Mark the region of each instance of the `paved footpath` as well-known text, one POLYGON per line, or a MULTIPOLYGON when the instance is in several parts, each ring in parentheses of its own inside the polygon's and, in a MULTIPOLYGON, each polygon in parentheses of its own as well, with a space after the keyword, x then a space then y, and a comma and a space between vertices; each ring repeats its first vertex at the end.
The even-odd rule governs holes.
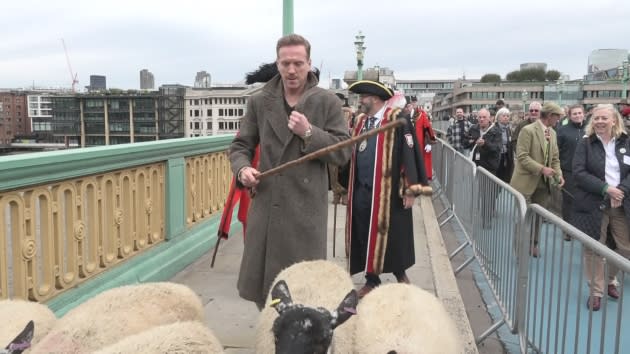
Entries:
MULTIPOLYGON (((229 240, 221 242, 214 268, 210 268, 212 252, 208 253, 171 279, 175 282, 185 284, 193 289, 201 298, 205 308, 206 323, 213 331, 230 354, 254 353, 253 348, 258 311, 253 303, 243 300, 238 296, 236 285, 243 244, 241 231, 232 235, 229 240)), ((464 343, 466 344, 465 353, 477 353, 474 339, 457 285, 435 216, 430 197, 421 197, 413 208, 416 264, 406 272, 413 284, 436 294, 442 301, 457 324, 464 343)), ((336 221, 336 256, 332 258, 334 207, 331 202, 329 206, 328 245, 328 258, 344 267, 346 263, 344 247, 345 206, 338 205, 336 221)), ((353 279, 357 289, 363 285, 364 279, 359 273, 353 279)), ((396 282, 392 274, 386 274, 381 277, 384 282, 396 282)))

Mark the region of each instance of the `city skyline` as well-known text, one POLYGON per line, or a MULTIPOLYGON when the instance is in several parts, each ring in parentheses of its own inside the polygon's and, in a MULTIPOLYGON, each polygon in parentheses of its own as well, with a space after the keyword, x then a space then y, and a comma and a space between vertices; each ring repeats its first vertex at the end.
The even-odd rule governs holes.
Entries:
MULTIPOLYGON (((165 84, 193 85, 196 71, 207 71, 215 84, 230 84, 242 82, 245 73, 275 59, 275 43, 282 33, 282 1, 235 0, 228 3, 199 3, 184 0, 174 9, 166 1, 87 3, 66 0, 55 3, 42 3, 27 0, 7 4, 7 10, 0 13, 3 41, 0 46, 0 88, 71 87, 71 79, 61 40, 65 41, 73 71, 78 74, 79 88, 88 85, 90 75, 100 74, 107 77, 108 88, 139 89, 138 72, 145 67, 155 75, 155 87, 165 84), (20 26, 27 21, 30 26, 20 26)), ((342 78, 344 71, 356 69, 354 37, 360 30, 366 36, 364 68, 383 66, 394 70, 397 79, 437 79, 478 78, 487 73, 497 73, 503 77, 526 62, 546 62, 549 68, 578 79, 586 74, 589 54, 596 49, 629 47, 624 35, 625 19, 630 12, 630 4, 619 0, 610 0, 576 6, 568 0, 549 2, 534 0, 521 9, 509 8, 504 2, 487 0, 474 2, 455 0, 426 4, 409 0, 400 2, 393 8, 374 7, 357 0, 342 2, 323 0, 317 3, 294 2, 295 32, 304 35, 312 44, 312 65, 322 69, 322 81, 327 83, 329 78, 342 78)))

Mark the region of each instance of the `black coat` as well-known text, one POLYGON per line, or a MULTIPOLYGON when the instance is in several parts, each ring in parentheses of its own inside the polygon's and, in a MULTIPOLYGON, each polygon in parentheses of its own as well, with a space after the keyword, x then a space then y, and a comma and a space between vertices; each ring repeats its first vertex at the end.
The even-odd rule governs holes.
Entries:
MULTIPOLYGON (((603 190, 606 185, 605 176, 605 168, 606 154, 602 142, 594 135, 580 139, 575 151, 572 168, 576 186, 574 208, 571 222, 574 226, 595 239, 599 239, 603 214, 601 207, 610 207, 608 196, 603 190)), ((620 184, 616 187, 622 190, 625 196, 623 203, 626 219, 630 221, 630 165, 624 162, 624 157, 628 163, 630 159, 630 138, 624 132, 615 142, 615 151, 620 169, 620 184)))
POLYGON ((472 126, 469 131, 469 138, 467 141, 466 147, 470 149, 474 148, 472 159, 477 165, 482 167, 495 174, 500 164, 500 155, 502 143, 502 133, 500 127, 497 125, 492 126, 483 137, 484 141, 484 145, 477 147, 475 143, 481 135, 480 128, 478 124, 472 126), (480 159, 476 159, 478 153, 480 159))
POLYGON ((559 157, 563 174, 566 178, 567 175, 572 173, 572 166, 573 158, 578 142, 584 137, 585 122, 577 124, 569 120, 557 129, 557 140, 559 151, 559 157))

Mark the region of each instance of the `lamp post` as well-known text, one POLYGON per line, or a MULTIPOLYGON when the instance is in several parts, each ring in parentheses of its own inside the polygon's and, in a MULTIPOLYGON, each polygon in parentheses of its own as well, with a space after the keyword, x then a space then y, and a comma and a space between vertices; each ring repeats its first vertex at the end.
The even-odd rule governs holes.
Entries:
POLYGON ((628 88, 627 87, 629 79, 629 73, 630 69, 628 60, 627 59, 623 61, 622 68, 622 74, 621 81, 623 86, 622 87, 622 91, 621 98, 626 100, 627 96, 627 92, 628 88))
POLYGON ((363 79, 363 75, 362 71, 364 54, 366 47, 363 46, 365 42, 364 43, 365 36, 361 33, 363 32, 359 31, 358 35, 355 36, 355 41, 354 43, 356 51, 357 59, 357 81, 361 80, 363 79))
POLYGON ((283 35, 288 35, 294 33, 294 21, 293 0, 283 0, 283 35))
POLYGON ((526 102, 528 97, 528 93, 524 88, 521 94, 521 95, 521 96, 523 104, 523 119, 525 119, 526 115, 526 102))
POLYGON ((561 107, 562 105, 562 95, 564 88, 564 80, 562 77, 558 80, 557 84, 558 98, 558 102, 561 107))

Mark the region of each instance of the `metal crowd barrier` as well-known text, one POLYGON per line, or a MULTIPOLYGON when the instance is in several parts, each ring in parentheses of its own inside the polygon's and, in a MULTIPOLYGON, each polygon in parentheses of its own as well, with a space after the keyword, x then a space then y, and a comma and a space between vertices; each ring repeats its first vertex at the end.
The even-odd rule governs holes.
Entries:
POLYGON ((438 198, 442 191, 443 186, 445 182, 444 176, 445 176, 443 155, 444 153, 444 148, 445 144, 438 139, 438 143, 433 145, 432 146, 432 154, 431 152, 432 160, 433 176, 432 180, 433 182, 434 196, 431 198, 435 199, 438 198))
MULTIPOLYGON (((624 290, 630 290, 630 284, 624 284, 627 276, 630 272, 630 262, 596 240, 581 232, 552 213, 536 204, 532 204, 528 209, 524 223, 532 230, 522 234, 524 243, 528 245, 533 234, 539 233, 539 258, 525 257, 530 262, 524 262, 520 265, 527 270, 528 282, 524 287, 526 302, 522 313, 519 333, 522 353, 530 351, 544 353, 630 353, 630 338, 627 334, 630 329, 630 310, 624 306, 625 300, 624 290), (590 249, 596 254, 605 258, 604 271, 604 292, 601 302, 601 309, 595 312, 588 309, 586 303, 590 292, 585 274, 583 254, 584 248, 590 249), (615 300, 607 295, 609 268, 611 264, 620 269, 617 275, 618 287, 621 296, 615 300), (571 236, 572 241, 568 242, 564 240, 564 234, 571 236)), ((594 264, 586 264, 593 269, 594 264)))
POLYGON ((517 329, 518 298, 517 294, 519 277, 519 264, 523 262, 519 256, 524 244, 518 238, 526 210, 526 203, 524 197, 510 186, 483 168, 478 166, 476 173, 473 198, 475 204, 470 208, 475 212, 471 237, 473 256, 460 266, 461 269, 476 258, 503 317, 477 338, 477 342, 481 341, 505 323, 513 334, 517 329))
POLYGON ((455 270, 456 274, 476 260, 491 290, 502 317, 476 339, 478 344, 504 324, 519 337, 520 353, 630 353, 630 336, 621 336, 630 329, 630 310, 623 306, 626 293, 630 294, 630 282, 624 282, 630 270, 630 261, 576 229, 546 209, 534 204, 527 207, 521 194, 483 168, 476 168, 471 161, 455 151, 442 140, 434 146, 435 182, 440 184, 440 193, 448 199, 445 209, 438 217, 448 213, 441 226, 453 219, 465 233, 466 241, 452 253, 451 257, 471 245, 473 255, 455 270), (585 307, 589 292, 584 273, 582 251, 585 247, 605 258, 605 275, 609 272, 608 268, 611 263, 620 270, 618 277, 620 299, 609 298, 604 294, 600 311, 594 312, 585 307), (529 253, 533 235, 538 235, 539 258, 532 257, 529 253), (569 243, 563 239, 566 234, 573 238, 569 243))
POLYGON ((435 181, 440 185, 438 189, 439 193, 435 197, 444 194, 448 203, 443 211, 437 215, 438 220, 445 214, 448 216, 439 224, 442 226, 455 216, 453 209, 453 190, 452 186, 453 182, 452 169, 454 165, 454 160, 456 151, 442 140, 438 140, 438 144, 441 145, 438 149, 442 151, 440 155, 433 155, 433 161, 440 160, 437 164, 440 166, 440 170, 436 177, 439 178, 435 181))
POLYGON ((454 152, 454 163, 451 174, 452 182, 450 186, 452 198, 453 209, 460 223, 468 238, 472 237, 473 221, 473 215, 474 211, 473 206, 473 188, 470 187, 474 186, 476 166, 474 162, 459 152, 454 152))

